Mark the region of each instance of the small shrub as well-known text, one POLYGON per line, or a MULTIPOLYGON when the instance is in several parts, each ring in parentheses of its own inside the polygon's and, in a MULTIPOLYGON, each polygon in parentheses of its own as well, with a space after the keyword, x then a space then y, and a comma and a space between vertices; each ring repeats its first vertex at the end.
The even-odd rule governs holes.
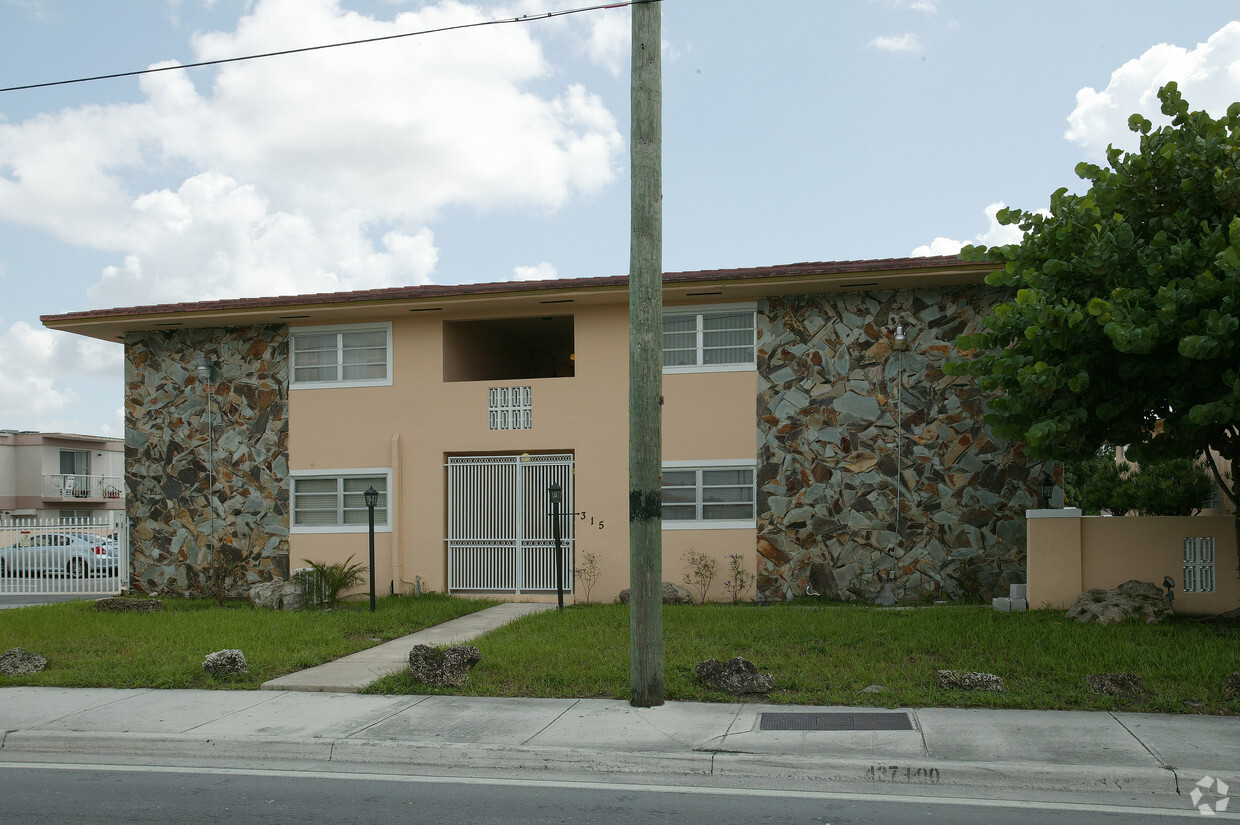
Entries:
POLYGON ((732 603, 737 603, 745 594, 754 580, 755 574, 751 573, 745 569, 743 555, 733 553, 730 557, 730 578, 724 583, 730 595, 732 603))
POLYGON ((585 590, 585 602, 589 604, 591 590, 596 584, 601 572, 597 554, 587 552, 580 554, 583 566, 574 569, 574 574, 577 580, 581 582, 585 590))
POLYGON ((353 562, 353 554, 343 562, 327 564, 322 562, 308 561, 311 570, 302 576, 303 587, 305 591, 307 605, 313 604, 326 609, 330 609, 338 605, 344 592, 361 584, 368 568, 360 562, 353 562))
POLYGON ((717 573, 718 562, 715 558, 691 548, 684 557, 688 569, 685 573, 683 578, 687 587, 698 592, 700 603, 705 603, 709 588, 717 573))
POLYGON ((246 573, 244 556, 240 550, 229 544, 217 545, 212 552, 211 561, 199 566, 201 578, 192 589, 202 598, 214 599, 222 607, 231 590, 245 581, 246 573))

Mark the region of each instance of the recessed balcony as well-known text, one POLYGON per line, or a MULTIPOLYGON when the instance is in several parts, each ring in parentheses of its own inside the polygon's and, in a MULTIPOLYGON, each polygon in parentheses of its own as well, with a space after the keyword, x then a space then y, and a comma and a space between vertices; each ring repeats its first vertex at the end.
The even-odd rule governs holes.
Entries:
POLYGON ((119 499, 124 497, 124 477, 113 476, 59 474, 44 474, 42 497, 46 501, 102 502, 112 499, 119 499))

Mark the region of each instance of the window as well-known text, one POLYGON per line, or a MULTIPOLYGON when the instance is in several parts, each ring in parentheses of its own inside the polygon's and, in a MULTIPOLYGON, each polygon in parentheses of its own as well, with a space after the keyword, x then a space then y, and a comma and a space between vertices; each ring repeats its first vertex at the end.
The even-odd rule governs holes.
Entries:
POLYGON ((665 529, 692 528, 747 528, 755 525, 755 500, 754 469, 752 459, 704 464, 670 462, 663 464, 662 481, 662 517, 665 529))
POLYGON ((375 386, 391 384, 391 346, 392 328, 390 323, 372 326, 352 326, 299 328, 292 331, 292 387, 339 386, 375 386))
POLYGON ((388 530, 388 504, 389 470, 360 470, 332 475, 324 474, 295 474, 292 480, 293 528, 294 532, 363 532, 368 530, 368 511, 364 497, 364 491, 372 485, 379 493, 375 514, 376 529, 388 530))
POLYGON ((1214 484, 1212 488, 1211 494, 1203 504, 1201 509, 1206 510, 1216 510, 1221 509, 1221 489, 1218 484, 1214 484))
POLYGON ((755 308, 749 305, 688 311, 666 311, 663 317, 663 364, 665 372, 729 371, 755 369, 755 308))
POLYGON ((532 429, 532 387, 501 387, 489 389, 489 430, 532 429))
POLYGON ((1183 588, 1185 592, 1214 592, 1215 588, 1214 566, 1215 556, 1214 537, 1191 537, 1184 539, 1183 552, 1183 588))
POLYGON ((59 456, 60 473, 64 475, 90 475, 90 451, 62 450, 59 456))

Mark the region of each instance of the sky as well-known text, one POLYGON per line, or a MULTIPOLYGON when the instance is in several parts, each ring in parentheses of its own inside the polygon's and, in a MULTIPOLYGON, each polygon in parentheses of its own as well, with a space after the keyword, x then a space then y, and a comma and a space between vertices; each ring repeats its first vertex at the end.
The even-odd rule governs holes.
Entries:
MULTIPOLYGON (((588 0, 0 0, 0 88, 116 73, 531 15, 531 19, 294 55, 0 94, 0 428, 122 436, 122 346, 43 329, 39 315, 146 304, 416 285, 624 275, 628 270, 629 8, 605 9, 540 19, 536 15, 595 5, 588 0)), ((1136 148, 1126 120, 1137 111, 1161 125, 1155 91, 1175 79, 1192 107, 1220 115, 1240 96, 1240 12, 1233 0, 1176 4, 1138 0, 666 0, 662 2, 664 270, 679 271, 956 253, 962 244, 1019 241, 993 218, 1002 205, 1041 210, 1058 187, 1081 190, 1072 169, 1082 160, 1103 162, 1107 145, 1136 148)))

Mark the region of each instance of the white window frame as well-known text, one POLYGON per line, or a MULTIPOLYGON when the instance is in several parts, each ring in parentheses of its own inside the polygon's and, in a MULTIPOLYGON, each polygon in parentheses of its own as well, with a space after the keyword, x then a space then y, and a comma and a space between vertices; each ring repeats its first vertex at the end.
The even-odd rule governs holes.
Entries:
POLYGON ((696 315, 696 343, 697 363, 690 365, 663 366, 663 374, 748 371, 756 370, 757 334, 757 302, 699 305, 697 306, 674 306, 664 307, 663 317, 687 315, 696 315), (753 313, 754 340, 752 346, 754 358, 748 362, 728 364, 703 365, 703 316, 713 314, 733 314, 747 312, 753 313))
MULTIPOLYGON (((319 326, 291 327, 289 341, 289 385, 291 389, 334 388, 389 386, 393 384, 393 330, 391 321, 382 323, 319 326), (309 381, 297 381, 296 376, 295 337, 304 334, 344 333, 382 330, 385 334, 386 377, 382 379, 309 381)), ((337 375, 341 369, 341 342, 337 338, 337 375)))
MULTIPOLYGON (((702 461, 662 461, 662 470, 709 470, 750 469, 753 473, 753 496, 754 518, 746 520, 697 519, 691 520, 661 520, 663 530, 742 529, 756 529, 757 479, 757 461, 753 459, 725 459, 702 461)), ((698 490, 698 504, 701 504, 700 476, 698 490)))
POLYGON ((296 517, 295 480, 300 479, 323 478, 335 478, 338 482, 338 496, 341 489, 340 482, 345 478, 370 477, 381 477, 385 479, 386 512, 387 517, 384 523, 380 523, 376 515, 375 533, 392 533, 393 512, 392 491, 392 468, 382 468, 359 468, 328 470, 302 470, 290 472, 289 497, 290 532, 296 534, 316 534, 369 533, 369 524, 297 525, 296 517))

